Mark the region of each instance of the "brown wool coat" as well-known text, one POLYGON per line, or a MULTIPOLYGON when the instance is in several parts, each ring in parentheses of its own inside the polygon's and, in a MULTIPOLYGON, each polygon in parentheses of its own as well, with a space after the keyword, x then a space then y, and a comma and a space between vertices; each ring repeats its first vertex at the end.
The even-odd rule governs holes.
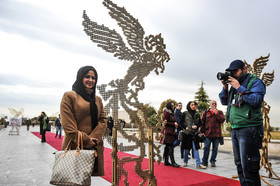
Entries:
POLYGON ((98 124, 92 132, 91 127, 91 120, 90 107, 90 103, 86 101, 78 94, 74 91, 70 91, 65 93, 64 94, 61 102, 60 109, 61 121, 65 134, 62 146, 62 150, 66 149, 65 148, 71 139, 74 143, 71 143, 71 149, 75 150, 77 146, 76 144, 77 140, 78 130, 82 133, 83 142, 84 146, 88 144, 91 137, 98 139, 97 143, 98 163, 98 172, 93 172, 93 176, 104 176, 104 159, 103 155, 104 149, 102 137, 106 129, 106 123, 107 123, 105 114, 101 98, 97 96, 95 97, 96 103, 98 110, 98 124))

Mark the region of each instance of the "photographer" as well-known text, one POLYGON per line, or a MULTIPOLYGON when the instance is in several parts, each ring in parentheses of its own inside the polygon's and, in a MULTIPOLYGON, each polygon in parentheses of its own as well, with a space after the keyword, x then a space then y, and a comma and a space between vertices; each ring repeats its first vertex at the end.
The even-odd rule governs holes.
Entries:
POLYGON ((228 75, 228 79, 222 79, 223 88, 219 96, 222 104, 227 106, 226 121, 230 122, 232 130, 231 136, 235 163, 241 185, 261 185, 259 172, 260 166, 260 155, 259 150, 262 146, 263 128, 263 121, 261 109, 266 89, 263 83, 256 75, 248 73, 245 64, 240 60, 236 60, 230 63, 230 67, 225 70, 232 73, 233 77, 228 75), (228 92, 228 85, 232 86, 228 92))

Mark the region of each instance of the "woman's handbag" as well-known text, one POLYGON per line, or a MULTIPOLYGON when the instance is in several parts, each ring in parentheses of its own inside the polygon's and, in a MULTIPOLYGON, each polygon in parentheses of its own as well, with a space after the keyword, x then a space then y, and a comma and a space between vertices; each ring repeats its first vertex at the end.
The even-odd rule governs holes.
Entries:
POLYGON ((95 159, 97 155, 95 150, 83 150, 83 144, 82 135, 80 131, 78 131, 78 140, 77 149, 75 150, 69 150, 70 146, 69 147, 71 140, 68 144, 64 151, 59 151, 55 152, 55 160, 52 172, 52 176, 51 179, 50 184, 57 185, 90 185, 91 183, 91 175, 93 170, 95 159), (81 150, 80 147, 80 143, 81 145, 81 150))
POLYGON ((183 139, 183 130, 181 130, 180 132, 179 130, 178 139, 180 141, 184 140, 183 139))
POLYGON ((220 145, 224 145, 224 137, 222 135, 219 139, 219 143, 220 145))
POLYGON ((196 131, 194 138, 195 136, 196 141, 201 142, 205 142, 203 141, 207 138, 198 131, 197 133, 196 131))
POLYGON ((46 131, 51 131, 51 123, 47 123, 47 126, 46 131))

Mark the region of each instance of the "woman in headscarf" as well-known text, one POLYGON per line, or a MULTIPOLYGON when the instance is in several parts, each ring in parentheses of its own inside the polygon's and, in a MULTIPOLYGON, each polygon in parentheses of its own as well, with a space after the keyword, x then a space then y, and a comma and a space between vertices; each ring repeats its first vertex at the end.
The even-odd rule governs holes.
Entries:
POLYGON ((190 151, 190 149, 192 149, 194 153, 194 157, 196 161, 196 167, 200 169, 205 169, 206 167, 202 165, 200 159, 198 149, 200 149, 199 143, 195 138, 195 134, 198 130, 201 125, 201 121, 200 116, 196 109, 196 104, 194 101, 190 101, 187 105, 187 111, 183 112, 181 124, 183 127, 183 132, 182 147, 184 150, 184 167, 186 167, 188 162, 188 155, 190 151))
POLYGON ((179 127, 178 126, 174 114, 174 110, 175 108, 174 103, 170 102, 168 102, 165 109, 163 113, 163 121, 167 120, 166 121, 166 122, 164 130, 164 140, 163 142, 165 145, 163 156, 164 158, 164 165, 166 166, 181 167, 175 162, 174 155, 174 148, 173 144, 175 140, 175 128, 179 127), (170 156, 171 163, 169 163, 169 158, 170 156))
POLYGON ((42 111, 40 116, 39 117, 38 121, 40 121, 40 133, 42 136, 41 141, 42 143, 46 142, 46 138, 45 135, 47 130, 47 126, 49 122, 49 120, 45 112, 42 111))
POLYGON ((102 137, 106 129, 106 119, 101 98, 95 95, 96 91, 96 85, 98 78, 97 72, 94 67, 90 66, 85 66, 80 68, 77 74, 76 80, 72 87, 72 91, 65 92, 60 105, 61 121, 65 134, 62 146, 62 150, 64 150, 69 142, 69 141, 73 141, 69 144, 73 150, 77 148, 77 143, 78 131, 82 132, 82 136, 84 147, 84 149, 90 149, 95 148, 97 151, 97 158, 94 165, 93 176, 104 176, 104 163, 103 154, 104 148, 103 144, 102 137))

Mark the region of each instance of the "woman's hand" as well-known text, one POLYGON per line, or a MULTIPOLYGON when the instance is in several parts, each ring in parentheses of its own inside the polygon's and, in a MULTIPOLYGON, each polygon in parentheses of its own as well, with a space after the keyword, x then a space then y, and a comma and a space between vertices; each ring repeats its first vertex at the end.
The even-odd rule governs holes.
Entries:
POLYGON ((197 126, 195 125, 192 126, 193 129, 197 129, 197 126))
POLYGON ((186 130, 188 130, 188 127, 186 127, 186 130))
POLYGON ((97 145, 96 142, 98 139, 96 138, 90 138, 90 140, 88 144, 83 147, 87 148, 91 148, 97 145))
POLYGON ((178 124, 179 123, 175 122, 175 127, 178 128, 178 124))

